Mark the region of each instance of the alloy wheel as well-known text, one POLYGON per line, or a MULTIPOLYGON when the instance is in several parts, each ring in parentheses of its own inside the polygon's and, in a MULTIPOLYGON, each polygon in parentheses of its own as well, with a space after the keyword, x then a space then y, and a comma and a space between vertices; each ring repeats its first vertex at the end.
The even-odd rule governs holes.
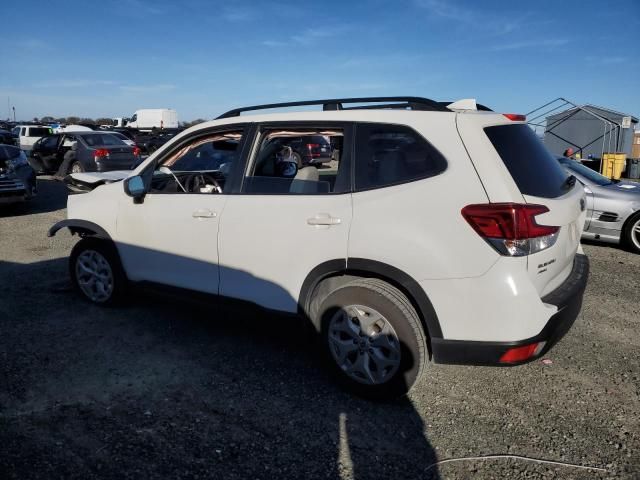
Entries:
POLYGON ((640 219, 639 217, 631 227, 631 239, 637 249, 640 250, 640 219))
POLYGON ((77 258, 75 267, 77 283, 82 292, 90 299, 95 302, 100 303, 107 301, 113 293, 114 285, 114 279, 112 267, 102 254, 94 250, 85 250, 77 258))
POLYGON ((390 322, 381 314, 373 308, 360 305, 349 305, 337 311, 329 321, 328 336, 329 348, 334 359, 342 371, 352 379, 360 383, 368 385, 379 385, 391 379, 398 371, 401 361, 401 352, 399 339, 390 322))

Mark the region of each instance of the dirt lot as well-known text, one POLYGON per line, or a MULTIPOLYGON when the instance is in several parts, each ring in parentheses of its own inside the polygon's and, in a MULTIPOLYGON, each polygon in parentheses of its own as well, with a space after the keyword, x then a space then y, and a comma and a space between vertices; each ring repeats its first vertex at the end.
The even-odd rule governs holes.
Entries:
POLYGON ((124 308, 107 310, 90 306, 69 290, 65 258, 76 239, 64 232, 51 240, 45 235, 49 226, 66 215, 63 185, 41 178, 41 196, 29 208, 0 210, 0 478, 39 478, 431 478, 459 479, 548 478, 638 478, 640 471, 640 257, 615 247, 592 244, 584 246, 593 266, 582 315, 567 336, 547 356, 553 364, 534 363, 509 369, 431 365, 428 381, 414 389, 408 399, 386 404, 374 404, 352 397, 336 388, 306 342, 300 341, 298 329, 289 320, 253 315, 240 315, 148 296, 124 308), (471 460, 443 464, 424 472, 436 460, 491 454, 512 454, 603 468, 607 473, 513 459, 471 460))

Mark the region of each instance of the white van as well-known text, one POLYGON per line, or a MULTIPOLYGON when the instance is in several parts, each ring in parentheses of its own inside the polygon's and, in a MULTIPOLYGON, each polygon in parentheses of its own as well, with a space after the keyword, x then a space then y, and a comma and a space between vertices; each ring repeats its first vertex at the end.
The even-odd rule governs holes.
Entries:
POLYGON ((53 129, 47 126, 37 125, 21 125, 18 132, 20 149, 24 151, 30 151, 35 143, 41 138, 49 135, 53 133, 53 129))
POLYGON ((176 110, 166 109, 142 109, 134 112, 134 113, 125 125, 129 128, 133 128, 141 130, 150 130, 154 128, 159 129, 174 129, 178 128, 178 118, 176 110))

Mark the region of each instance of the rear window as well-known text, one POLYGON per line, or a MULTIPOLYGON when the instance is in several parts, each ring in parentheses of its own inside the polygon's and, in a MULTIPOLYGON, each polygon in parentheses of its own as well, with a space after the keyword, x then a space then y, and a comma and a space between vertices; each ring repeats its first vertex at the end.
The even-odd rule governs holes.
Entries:
POLYGON ((484 128, 485 132, 504 163, 522 194, 532 196, 547 198, 556 198, 567 192, 566 180, 568 175, 563 169, 553 155, 548 151, 529 126, 521 124, 517 125, 503 125, 484 128))
POLYGON ((91 147, 96 146, 120 146, 125 145, 123 141, 111 134, 89 134, 87 135, 82 135, 81 138, 85 141, 87 145, 91 147))
POLYGON ((49 128, 30 128, 28 133, 29 133, 28 137, 41 137, 46 136, 52 133, 52 130, 49 128))

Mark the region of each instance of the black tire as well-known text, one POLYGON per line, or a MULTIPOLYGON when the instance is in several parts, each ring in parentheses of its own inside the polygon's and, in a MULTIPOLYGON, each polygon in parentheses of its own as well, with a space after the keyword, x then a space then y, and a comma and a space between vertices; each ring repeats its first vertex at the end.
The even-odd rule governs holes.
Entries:
POLYGON ((75 289, 78 291, 83 298, 92 303, 107 306, 112 306, 120 304, 124 300, 127 287, 128 281, 123 269, 116 249, 112 242, 94 237, 85 237, 78 242, 72 250, 69 260, 69 270, 71 279, 75 289), (108 264, 112 273, 112 289, 108 298, 99 300, 92 298, 84 291, 79 282, 77 266, 78 260, 82 254, 90 251, 96 252, 104 258, 108 264))
MULTIPOLYGON (((385 282, 377 279, 359 279, 348 283, 331 292, 323 301, 319 309, 322 346, 331 369, 340 385, 348 390, 366 398, 379 400, 395 398, 406 394, 423 375, 428 357, 426 336, 417 313, 407 298, 399 290, 385 282), (333 347, 330 338, 331 321, 340 310, 352 305, 357 305, 375 310, 391 325, 399 341, 400 363, 396 371, 381 383, 367 384, 353 378, 339 365, 332 351, 333 347)), ((368 354, 365 358, 371 359, 373 354, 368 354)), ((360 351, 357 355, 363 355, 360 351)))
POLYGON ((74 169, 76 169, 76 172, 84 172, 84 168, 83 168, 81 163, 77 160, 73 160, 69 165, 68 174, 74 173, 74 169))
POLYGON ((640 254, 640 232, 634 232, 634 228, 640 228, 640 212, 637 212, 628 218, 626 222, 623 229, 622 234, 622 239, 624 244, 631 252, 640 254), (635 235, 635 241, 633 240, 635 235))

